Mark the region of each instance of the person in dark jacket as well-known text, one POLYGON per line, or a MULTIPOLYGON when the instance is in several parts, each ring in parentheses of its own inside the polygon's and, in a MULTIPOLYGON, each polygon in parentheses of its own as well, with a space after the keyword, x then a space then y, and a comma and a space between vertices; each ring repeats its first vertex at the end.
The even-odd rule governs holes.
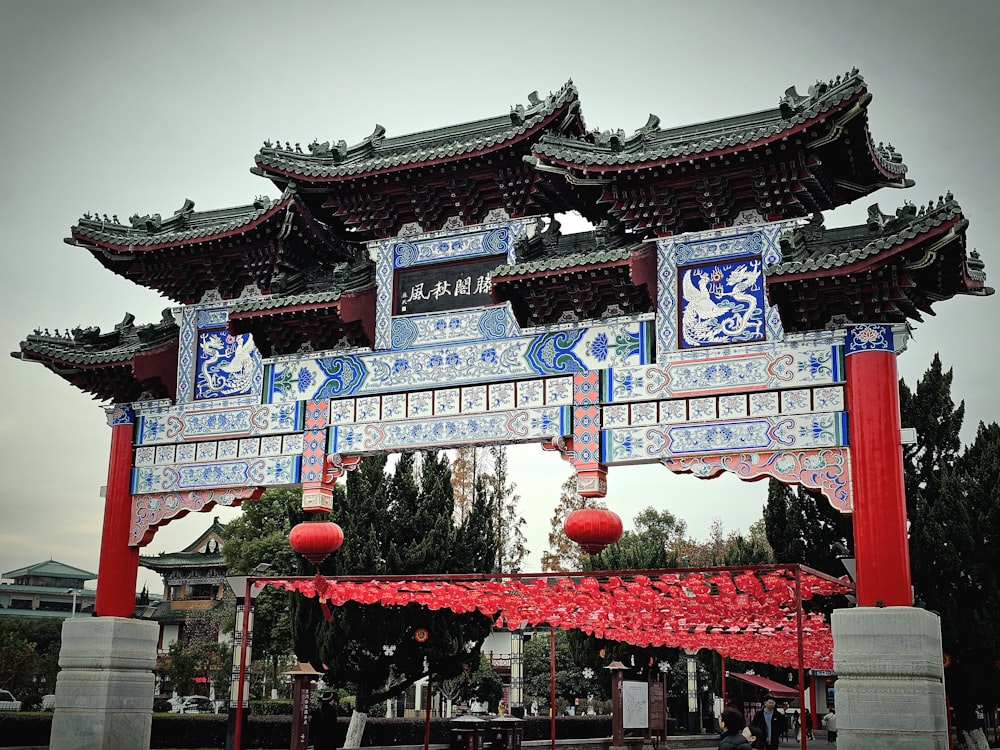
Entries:
POLYGON ((309 744, 317 750, 332 750, 337 747, 337 718, 339 710, 339 696, 335 691, 327 690, 320 695, 318 708, 313 711, 309 724, 309 744))
POLYGON ((720 719, 720 726, 722 730, 722 734, 718 750, 752 750, 752 746, 743 732, 745 725, 744 715, 738 710, 733 708, 725 708, 720 719))
POLYGON ((751 722, 751 730, 758 738, 756 747, 766 750, 774 750, 779 747, 779 739, 783 733, 785 718, 776 708, 776 701, 771 695, 764 698, 762 709, 757 712, 751 722))

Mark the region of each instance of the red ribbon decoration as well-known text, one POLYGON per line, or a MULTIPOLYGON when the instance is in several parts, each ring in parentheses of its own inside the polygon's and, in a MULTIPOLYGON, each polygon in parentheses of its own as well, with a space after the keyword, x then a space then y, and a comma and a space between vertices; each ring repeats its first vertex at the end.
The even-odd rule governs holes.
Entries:
MULTIPOLYGON (((338 606, 348 601, 386 606, 421 605, 433 610, 448 609, 459 613, 477 611, 515 628, 521 622, 572 629, 638 646, 661 646, 691 649, 709 648, 729 658, 792 667, 798 667, 796 617, 795 576, 800 575, 802 599, 851 592, 850 584, 807 569, 785 568, 721 569, 664 571, 653 574, 613 574, 578 573, 555 576, 511 576, 502 579, 452 576, 380 579, 328 579, 319 574, 311 579, 259 579, 263 582, 319 599, 325 618, 329 619, 329 605, 338 606)), ((832 637, 828 621, 819 613, 807 613, 803 619, 804 668, 826 669, 832 668, 832 637)))

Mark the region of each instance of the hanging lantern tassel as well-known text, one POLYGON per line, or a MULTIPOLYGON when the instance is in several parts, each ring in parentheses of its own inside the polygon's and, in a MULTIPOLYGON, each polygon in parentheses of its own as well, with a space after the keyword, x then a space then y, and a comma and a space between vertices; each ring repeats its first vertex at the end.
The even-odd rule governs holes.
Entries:
POLYGON ((320 606, 325 622, 332 622, 332 613, 325 599, 320 599, 320 606))
MULTIPOLYGON (((316 589, 325 588, 326 582, 319 570, 319 566, 330 554, 339 549, 343 542, 344 538, 343 532, 339 525, 329 521, 312 520, 299 523, 291 531, 289 535, 289 542, 293 550, 305 557, 316 566, 316 589)), ((325 621, 330 622, 332 618, 332 614, 326 600, 318 594, 320 605, 325 621)))

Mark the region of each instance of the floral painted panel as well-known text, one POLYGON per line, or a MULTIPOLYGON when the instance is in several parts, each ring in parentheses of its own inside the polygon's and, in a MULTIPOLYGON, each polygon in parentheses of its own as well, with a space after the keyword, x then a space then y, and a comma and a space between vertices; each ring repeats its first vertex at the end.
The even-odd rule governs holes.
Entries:
POLYGON ((570 429, 570 407, 545 407, 541 408, 492 412, 419 420, 408 420, 397 422, 334 426, 330 428, 330 452, 350 454, 405 450, 426 447, 442 447, 495 442, 512 443, 545 440, 568 433, 570 429))
POLYGON ((519 380, 545 375, 569 374, 612 367, 644 364, 649 361, 653 325, 646 319, 626 318, 615 322, 580 328, 544 330, 525 337, 423 348, 404 351, 381 351, 317 358, 305 358, 276 361, 266 367, 264 398, 265 403, 279 403, 367 394, 399 392, 422 389, 519 380))
POLYGON ((701 424, 662 425, 657 427, 636 427, 604 430, 602 460, 609 464, 642 461, 678 456, 716 453, 821 448, 846 445, 846 413, 824 413, 739 420, 701 424))

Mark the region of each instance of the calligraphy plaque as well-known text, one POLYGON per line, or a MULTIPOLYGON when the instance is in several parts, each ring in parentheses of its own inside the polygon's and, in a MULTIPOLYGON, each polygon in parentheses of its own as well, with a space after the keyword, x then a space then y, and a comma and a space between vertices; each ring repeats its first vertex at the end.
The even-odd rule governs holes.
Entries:
POLYGON ((498 255, 458 263, 421 265, 399 270, 394 285, 394 313, 400 315, 437 312, 474 307, 487 306, 494 304, 490 294, 491 271, 506 262, 506 256, 498 255))

